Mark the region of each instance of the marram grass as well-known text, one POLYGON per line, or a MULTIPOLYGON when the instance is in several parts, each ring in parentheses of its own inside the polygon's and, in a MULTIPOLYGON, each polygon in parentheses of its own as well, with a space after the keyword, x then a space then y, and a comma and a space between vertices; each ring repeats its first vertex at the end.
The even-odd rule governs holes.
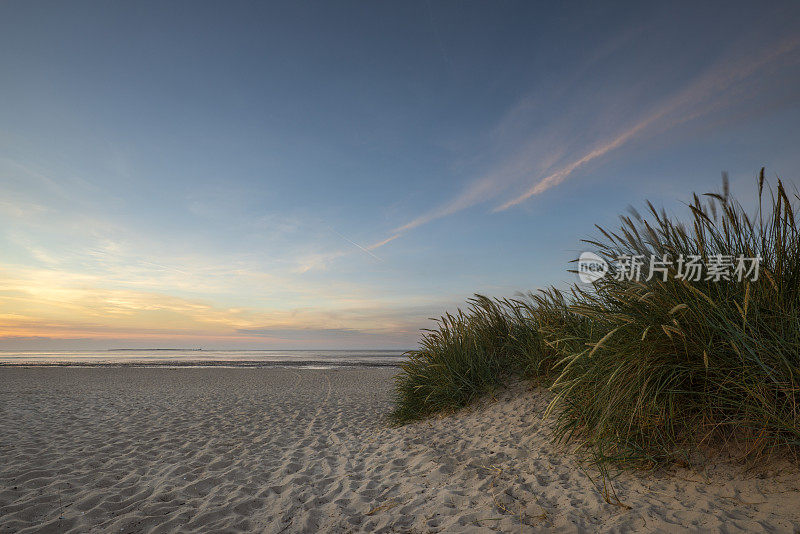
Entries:
POLYGON ((403 423, 459 408, 501 386, 510 377, 525 377, 549 386, 556 396, 548 409, 556 416, 558 438, 582 442, 598 461, 651 465, 685 459, 708 446, 734 442, 743 456, 760 455, 777 447, 791 449, 800 443, 800 238, 795 200, 780 181, 774 190, 765 185, 763 169, 758 181, 758 209, 751 216, 729 195, 726 180, 722 192, 692 197, 688 223, 675 221, 649 204, 646 215, 623 216, 621 226, 613 231, 598 227, 603 238, 585 242, 610 261, 624 255, 664 256, 699 255, 706 261, 714 255, 761 257, 760 273, 757 281, 689 281, 676 278, 673 266, 665 282, 659 274, 648 281, 616 280, 612 273, 589 286, 573 286, 566 294, 553 288, 524 298, 496 300, 477 295, 465 310, 441 318, 436 329, 426 331, 396 380, 396 406, 391 415, 395 422, 403 423))
POLYGON ((539 328, 551 322, 558 322, 571 315, 562 296, 554 290, 548 293, 535 296, 535 301, 527 302, 516 300, 494 300, 478 295, 471 299, 467 310, 445 315, 437 320, 438 328, 425 331, 420 342, 420 349, 408 353, 409 359, 396 379, 396 407, 391 416, 395 422, 402 423, 422 418, 435 413, 450 411, 466 405, 475 399, 498 388, 511 376, 546 377, 551 373, 552 358, 542 358, 548 351, 539 328))

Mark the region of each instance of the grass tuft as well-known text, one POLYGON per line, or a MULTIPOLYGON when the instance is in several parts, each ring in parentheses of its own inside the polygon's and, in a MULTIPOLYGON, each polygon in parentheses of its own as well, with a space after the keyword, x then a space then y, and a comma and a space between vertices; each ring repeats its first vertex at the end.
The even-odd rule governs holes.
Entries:
MULTIPOLYGON (((600 227, 601 239, 584 241, 611 263, 621 256, 683 258, 695 255, 707 266, 717 256, 761 257, 759 278, 755 280, 696 280, 678 278, 674 262, 665 281, 655 270, 650 280, 617 280, 614 271, 589 286, 573 286, 566 293, 553 288, 518 299, 492 299, 478 295, 469 301, 467 309, 438 319, 436 328, 426 331, 396 380, 396 406, 390 417, 399 424, 459 408, 503 385, 512 376, 528 378, 550 386, 556 396, 547 411, 556 414, 558 439, 583 441, 597 463, 652 465, 687 459, 704 446, 736 442, 743 456, 754 457, 778 448, 800 445, 800 237, 795 200, 780 180, 774 190, 764 181, 763 169, 758 178, 758 209, 751 215, 730 195, 726 178, 721 192, 692 197, 687 222, 677 221, 647 202, 648 212, 622 216, 620 227, 612 231, 600 227)), ((650 274, 647 263, 643 268, 644 278, 650 274)))

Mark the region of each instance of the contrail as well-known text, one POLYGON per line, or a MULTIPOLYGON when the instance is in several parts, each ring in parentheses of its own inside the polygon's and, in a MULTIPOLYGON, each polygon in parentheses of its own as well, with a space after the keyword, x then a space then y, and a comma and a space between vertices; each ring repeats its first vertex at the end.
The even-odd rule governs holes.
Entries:
POLYGON ((595 149, 541 180, 524 193, 493 209, 492 213, 506 210, 523 202, 533 196, 541 193, 563 182, 577 169, 593 160, 602 156, 624 144, 648 126, 663 116, 665 112, 659 112, 645 119, 607 143, 595 149))
POLYGON ((684 109, 667 127, 671 127, 704 114, 720 105, 710 100, 716 95, 723 93, 732 86, 755 73, 759 69, 777 58, 798 48, 800 39, 785 41, 779 46, 758 57, 731 65, 727 68, 720 67, 713 69, 667 102, 649 116, 610 141, 604 144, 542 179, 522 194, 496 207, 493 212, 503 211, 519 204, 530 198, 562 183, 578 168, 624 145, 638 134, 664 117, 684 109), (690 108, 704 103, 709 104, 700 110, 690 108))
POLYGON ((373 250, 380 247, 385 245, 401 236, 400 232, 395 234, 379 242, 373 244, 367 247, 369 250, 373 250))
POLYGON ((348 238, 329 226, 329 229, 338 236, 351 244, 370 256, 379 261, 384 261, 368 249, 362 246, 348 238))
MULTIPOLYGON (((646 117, 613 138, 602 141, 593 148, 578 158, 540 179, 526 191, 494 208, 493 213, 509 209, 564 182, 579 168, 620 148, 638 136, 658 129, 668 129, 730 104, 736 95, 726 94, 739 83, 752 76, 764 67, 783 57, 790 57, 800 46, 800 39, 794 38, 777 43, 774 47, 757 52, 742 60, 726 61, 711 67, 704 75, 697 78, 684 89, 666 100, 646 117)), ((394 230, 391 236, 368 247, 373 250, 385 245, 409 231, 437 219, 452 215, 465 209, 486 201, 502 186, 491 175, 473 183, 448 203, 416 218, 394 230)))

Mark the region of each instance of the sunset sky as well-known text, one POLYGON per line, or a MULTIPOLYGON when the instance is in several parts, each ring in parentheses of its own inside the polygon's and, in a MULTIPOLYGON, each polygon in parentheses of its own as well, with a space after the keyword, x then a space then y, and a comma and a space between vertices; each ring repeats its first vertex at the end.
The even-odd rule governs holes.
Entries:
POLYGON ((71 2, 5 1, 0 10, 0 350, 137 347, 272 348, 414 348, 420 327, 476 292, 500 297, 572 280, 567 263, 583 250, 579 239, 596 235, 593 224, 612 225, 619 213, 647 198, 679 215, 691 192, 718 189, 722 170, 730 172, 734 194, 749 202, 758 168, 800 186, 800 3, 645 3, 413 2, 71 2))

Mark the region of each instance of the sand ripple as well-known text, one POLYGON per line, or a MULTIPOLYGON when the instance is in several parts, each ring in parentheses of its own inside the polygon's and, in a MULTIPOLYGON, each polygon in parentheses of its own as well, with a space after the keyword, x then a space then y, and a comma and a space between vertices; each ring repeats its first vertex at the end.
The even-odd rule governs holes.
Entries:
POLYGON ((682 471, 661 476, 624 474, 614 483, 626 509, 606 503, 574 456, 565 453, 550 441, 548 424, 540 419, 548 394, 520 387, 470 411, 401 428, 386 428, 380 417, 390 408, 391 369, 41 369, 0 369, 0 532, 318 532, 559 531, 674 531, 680 529, 729 532, 792 531, 800 529, 800 476, 789 466, 775 463, 771 477, 719 465, 702 474, 682 471))

